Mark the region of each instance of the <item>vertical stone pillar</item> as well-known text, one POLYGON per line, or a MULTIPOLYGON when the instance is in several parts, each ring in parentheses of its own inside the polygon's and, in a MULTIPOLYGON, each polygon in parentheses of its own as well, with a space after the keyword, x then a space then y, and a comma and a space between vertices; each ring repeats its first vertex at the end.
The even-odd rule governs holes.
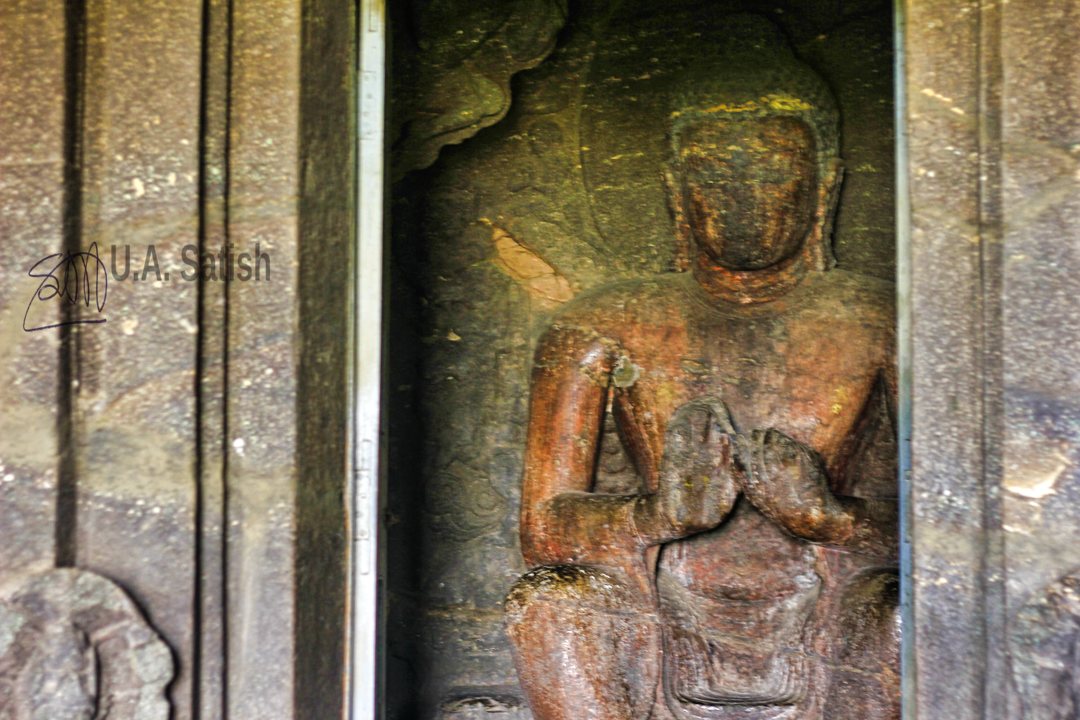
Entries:
POLYGON ((62 3, 25 0, 0 5, 0 116, 4 128, 0 135, 0 372, 0 548, 0 579, 53 566, 60 413, 60 336, 54 329, 28 333, 22 328, 53 324, 59 320, 59 307, 41 304, 27 310, 41 281, 27 275, 37 261, 60 250, 64 237, 63 216, 65 197, 65 17, 62 3))
POLYGON ((912 283, 909 300, 912 315, 911 366, 912 415, 910 497, 914 628, 905 628, 905 641, 913 646, 917 664, 907 682, 917 685, 917 697, 907 703, 919 718, 979 718, 985 679, 984 586, 986 488, 983 451, 984 347, 982 266, 981 205, 979 116, 979 3, 911 2, 906 4, 906 81, 909 163, 912 283), (948 673, 941 673, 940 662, 956 653, 966 658, 948 673))
POLYGON ((1080 347, 1080 252, 1075 241, 1080 234, 1080 57, 1072 42, 1080 31, 1080 7, 1069 0, 1013 0, 1009 2, 907 2, 905 36, 911 200, 911 372, 912 404, 910 526, 913 626, 906 629, 914 651, 908 679, 910 718, 1075 718, 1072 688, 1078 678, 1072 650, 1078 638, 1080 567, 1080 380, 1075 358, 1080 347))
MULTIPOLYGON (((81 250, 90 251, 95 244, 111 276, 102 324, 74 325, 75 378, 72 388, 74 469, 77 489, 73 559, 78 567, 90 569, 123 585, 167 640, 177 659, 177 677, 169 692, 177 720, 192 718, 192 673, 195 649, 197 462, 195 381, 198 361, 198 283, 183 262, 185 248, 198 248, 201 50, 201 2, 197 0, 142 2, 135 0, 87 0, 85 7, 85 44, 79 94, 83 110, 76 137, 81 146, 81 209, 81 250)), ((79 305, 82 317, 96 311, 79 305)))
POLYGON ((293 539, 295 535, 294 499, 298 480, 293 462, 296 453, 295 402, 299 334, 296 294, 299 261, 297 203, 299 166, 298 161, 300 3, 282 1, 236 0, 232 5, 232 54, 229 117, 228 241, 235 252, 260 253, 269 278, 227 285, 226 349, 228 380, 225 409, 226 579, 228 717, 271 720, 292 704, 292 663, 267 663, 265 659, 293 657, 295 650, 292 623, 295 607, 293 539))

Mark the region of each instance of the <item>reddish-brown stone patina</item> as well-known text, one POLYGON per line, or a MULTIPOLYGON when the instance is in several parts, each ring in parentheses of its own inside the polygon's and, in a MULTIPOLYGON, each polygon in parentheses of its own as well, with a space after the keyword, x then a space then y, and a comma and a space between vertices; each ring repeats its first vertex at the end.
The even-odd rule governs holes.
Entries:
POLYGON ((684 272, 603 289, 567 307, 540 341, 533 376, 521 522, 522 551, 533 570, 516 583, 507 600, 508 625, 523 686, 536 720, 754 719, 898 718, 896 583, 896 506, 891 464, 873 453, 873 428, 889 430, 895 383, 891 286, 830 267, 828 237, 839 178, 835 111, 821 82, 782 48, 758 45, 694 100, 681 99, 672 121, 672 155, 666 174, 684 272), (603 421, 609 411, 645 484, 641 493, 616 495, 596 491, 594 475, 603 421))

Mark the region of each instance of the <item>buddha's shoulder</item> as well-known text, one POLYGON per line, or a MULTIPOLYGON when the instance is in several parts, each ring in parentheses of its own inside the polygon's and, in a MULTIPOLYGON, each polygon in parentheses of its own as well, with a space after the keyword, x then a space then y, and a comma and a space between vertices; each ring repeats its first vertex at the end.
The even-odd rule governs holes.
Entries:
POLYGON ((646 278, 612 283, 585 291, 564 306, 555 316, 552 324, 556 326, 575 326, 601 330, 624 323, 646 318, 652 314, 667 313, 684 305, 687 276, 682 273, 666 273, 646 278))
POLYGON ((895 284, 887 280, 842 269, 836 268, 819 275, 811 290, 811 304, 834 317, 845 317, 863 324, 891 326, 895 324, 895 284))

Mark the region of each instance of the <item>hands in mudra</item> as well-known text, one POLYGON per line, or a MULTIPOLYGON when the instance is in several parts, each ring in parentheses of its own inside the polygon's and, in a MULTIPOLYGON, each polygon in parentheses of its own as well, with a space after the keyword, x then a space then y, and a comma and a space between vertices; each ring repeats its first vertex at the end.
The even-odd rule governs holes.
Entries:
POLYGON ((665 449, 657 491, 645 498, 645 509, 653 524, 667 529, 659 534, 680 537, 712 529, 719 525, 731 510, 740 492, 764 515, 792 534, 811 541, 838 543, 848 539, 853 531, 853 519, 829 488, 826 474, 819 458, 813 450, 777 430, 754 430, 748 433, 736 432, 727 409, 720 399, 706 398, 687 403, 676 412, 667 429, 665 449))

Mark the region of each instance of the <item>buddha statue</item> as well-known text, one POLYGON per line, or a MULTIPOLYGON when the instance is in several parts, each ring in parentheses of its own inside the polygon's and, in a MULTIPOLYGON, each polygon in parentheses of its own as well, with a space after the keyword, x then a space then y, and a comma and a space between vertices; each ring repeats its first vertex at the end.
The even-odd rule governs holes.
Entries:
POLYGON ((521 549, 530 568, 507 595, 506 618, 520 679, 536 720, 890 720, 899 717, 897 575, 898 535, 894 463, 871 459, 875 426, 890 433, 896 386, 892 285, 835 267, 829 240, 841 176, 836 105, 822 80, 795 58, 774 29, 756 19, 746 26, 753 30, 714 63, 687 69, 669 120, 670 153, 663 175, 674 221, 677 271, 599 289, 567 305, 539 341, 532 378, 521 514, 521 549), (644 485, 639 493, 598 492, 594 479, 603 425, 609 414, 644 485))

